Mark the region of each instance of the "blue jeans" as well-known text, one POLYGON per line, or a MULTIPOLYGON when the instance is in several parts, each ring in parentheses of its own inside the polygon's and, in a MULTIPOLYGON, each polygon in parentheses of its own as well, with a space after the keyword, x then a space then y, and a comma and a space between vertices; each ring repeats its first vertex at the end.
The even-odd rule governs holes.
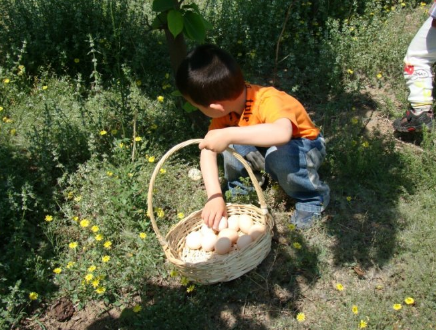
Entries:
MULTIPOLYGON (((251 151, 258 150, 265 156, 265 170, 273 179, 277 181, 284 191, 291 197, 296 200, 296 210, 321 213, 327 206, 330 199, 330 190, 328 185, 319 179, 318 170, 326 155, 325 142, 323 137, 320 134, 316 139, 312 140, 302 138, 292 139, 285 145, 262 148, 252 146, 240 145, 231 145, 232 148, 243 156, 247 155, 251 151)), ((228 183, 228 189, 233 192, 236 187, 244 188, 240 181, 240 177, 247 177, 248 173, 240 162, 228 152, 223 152, 224 162, 225 178, 228 183)))

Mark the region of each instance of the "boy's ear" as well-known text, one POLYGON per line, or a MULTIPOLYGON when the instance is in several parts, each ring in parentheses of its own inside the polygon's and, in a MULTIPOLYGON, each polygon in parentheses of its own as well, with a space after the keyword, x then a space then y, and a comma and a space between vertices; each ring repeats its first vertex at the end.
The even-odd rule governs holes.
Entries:
POLYGON ((209 105, 210 108, 216 110, 224 112, 225 110, 223 105, 219 103, 213 103, 209 105))

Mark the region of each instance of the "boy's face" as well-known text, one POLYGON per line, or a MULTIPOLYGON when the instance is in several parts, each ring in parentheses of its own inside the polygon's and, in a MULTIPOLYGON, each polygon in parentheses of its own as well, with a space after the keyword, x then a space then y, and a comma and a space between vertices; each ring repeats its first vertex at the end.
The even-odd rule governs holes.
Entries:
POLYGON ((203 114, 211 118, 219 118, 224 116, 231 112, 226 110, 225 102, 214 103, 210 105, 207 107, 197 104, 191 100, 188 96, 184 98, 195 107, 199 109, 203 114))

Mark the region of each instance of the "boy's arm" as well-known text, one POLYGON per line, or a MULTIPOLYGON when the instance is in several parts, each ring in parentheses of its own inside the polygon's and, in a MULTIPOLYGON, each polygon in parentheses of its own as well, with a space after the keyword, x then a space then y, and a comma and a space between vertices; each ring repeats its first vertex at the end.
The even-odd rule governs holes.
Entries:
POLYGON ((201 217, 206 224, 216 230, 218 230, 218 226, 220 221, 223 216, 227 216, 225 202, 223 197, 219 180, 219 176, 217 162, 217 153, 206 149, 201 150, 201 156, 200 163, 203 179, 206 189, 208 200, 203 209, 201 217))
POLYGON ((221 129, 217 129, 209 131, 203 140, 199 145, 199 149, 205 149, 219 153, 225 150, 228 146, 230 144, 251 145, 261 147, 269 147, 275 145, 279 145, 287 143, 292 138, 292 122, 287 118, 281 118, 272 123, 268 123, 242 127, 230 127, 221 129))

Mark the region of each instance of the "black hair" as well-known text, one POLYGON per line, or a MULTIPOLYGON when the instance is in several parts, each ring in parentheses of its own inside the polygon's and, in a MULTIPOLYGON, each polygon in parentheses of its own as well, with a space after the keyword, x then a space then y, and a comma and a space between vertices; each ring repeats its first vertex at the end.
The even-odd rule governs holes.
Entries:
POLYGON ((181 94, 188 97, 197 104, 207 107, 213 102, 236 99, 243 91, 245 84, 242 72, 236 61, 230 54, 214 45, 206 44, 197 47, 188 53, 186 57, 181 63, 176 74, 176 85, 181 94))

